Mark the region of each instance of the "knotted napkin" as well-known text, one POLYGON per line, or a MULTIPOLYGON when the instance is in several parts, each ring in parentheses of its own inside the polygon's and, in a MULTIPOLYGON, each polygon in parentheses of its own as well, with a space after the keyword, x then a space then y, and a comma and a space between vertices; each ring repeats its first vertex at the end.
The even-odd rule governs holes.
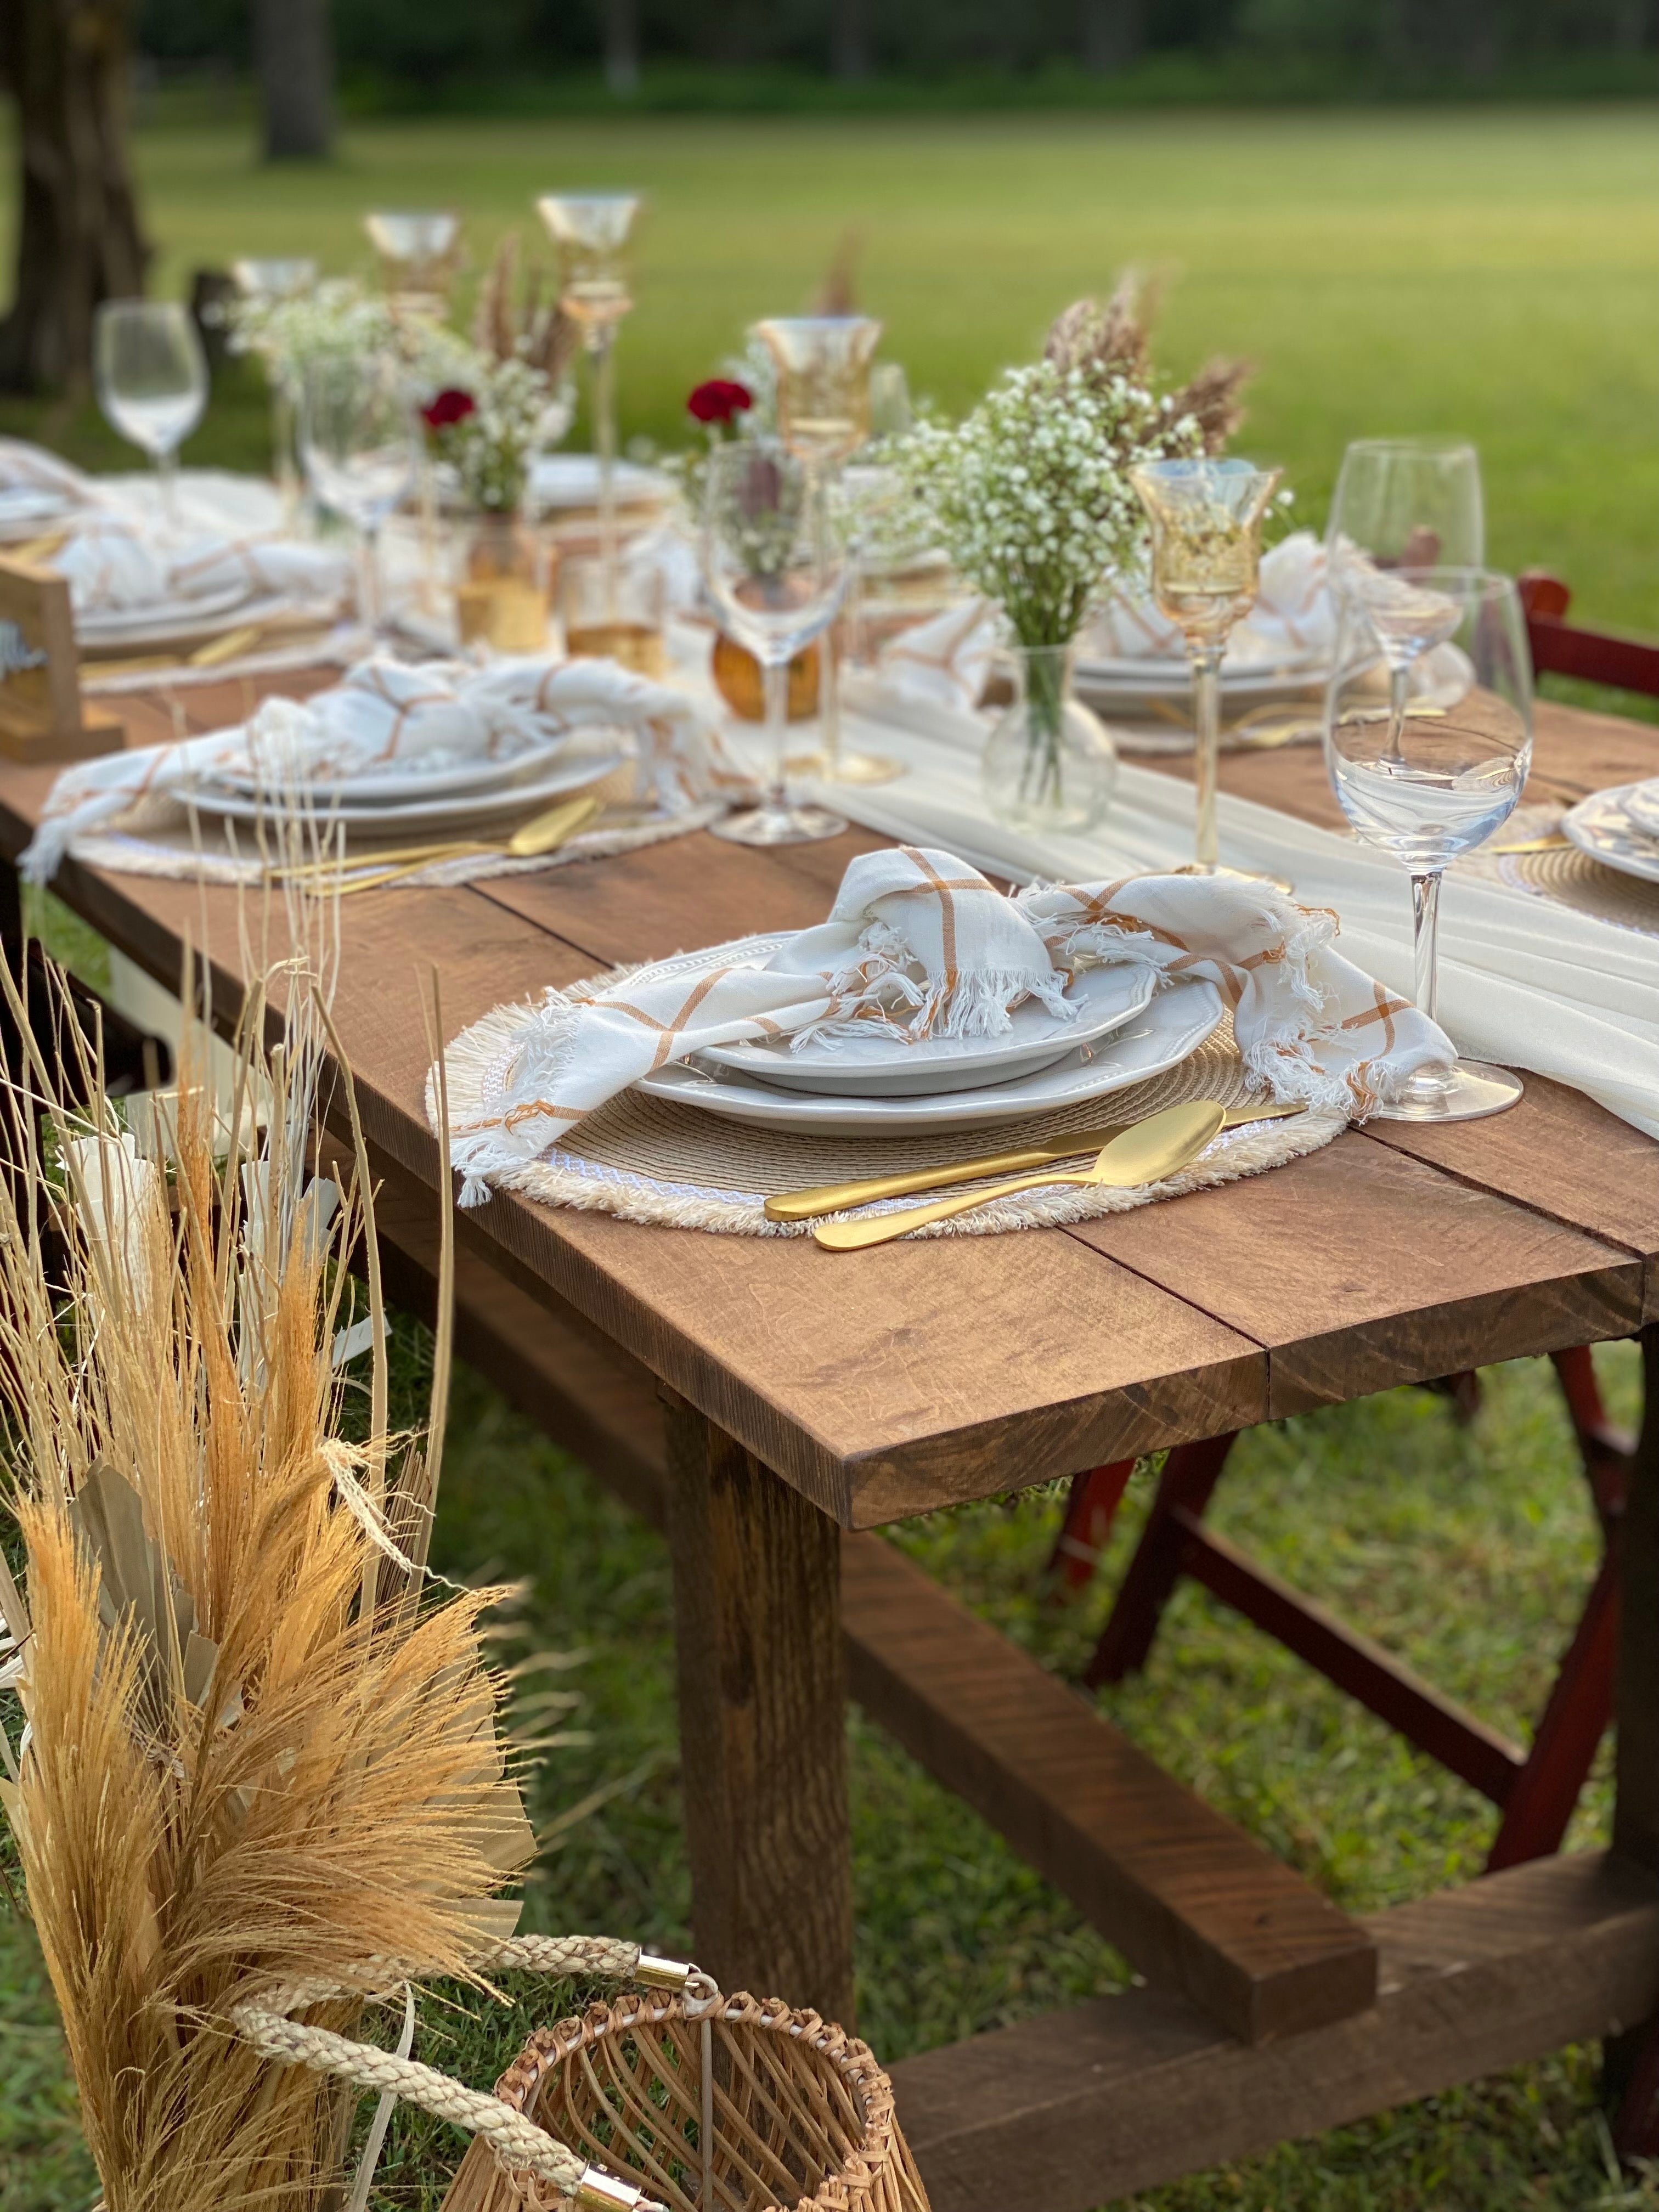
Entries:
POLYGON ((67 511, 96 505, 100 495, 94 480, 48 451, 27 441, 0 437, 0 526, 21 528, 61 520, 67 511))
POLYGON ((247 724, 165 746, 112 754, 66 769, 58 779, 19 866, 26 879, 44 884, 53 875, 75 838, 137 811, 185 805, 202 782, 233 772, 256 779, 275 813, 308 805, 325 826, 328 785, 344 777, 447 769, 465 762, 501 762, 556 741, 601 756, 604 740, 619 736, 637 760, 641 797, 666 813, 683 812, 712 797, 746 788, 689 698, 602 659, 499 659, 483 669, 452 661, 410 665, 379 658, 361 662, 339 684, 304 702, 268 698, 247 724))
POLYGON ((72 605, 78 617, 98 616, 220 600, 233 588, 247 602, 276 595, 323 605, 331 612, 343 597, 350 577, 350 560, 340 549, 260 535, 240 537, 167 526, 113 506, 80 513, 71 523, 71 535, 52 557, 52 567, 69 581, 72 605))
MULTIPOLYGON (((1216 984, 1232 1011, 1237 1044, 1249 1075, 1275 1097, 1364 1115, 1421 1067, 1450 1062, 1455 1049, 1438 1027, 1334 952, 1335 915, 1303 908, 1270 885, 1228 877, 1140 876, 1114 883, 1034 886, 1010 898, 950 853, 902 846, 859 856, 848 866, 827 923, 793 935, 763 964, 741 957, 696 975, 647 969, 592 994, 548 989, 526 1026, 521 1009, 499 1009, 455 1039, 445 1055, 455 1088, 483 1109, 451 1132, 452 1161, 466 1176, 459 1203, 477 1206, 489 1196, 487 1178, 526 1168, 592 1111, 644 1074, 713 1045, 789 1035, 798 1042, 875 1024, 899 1048, 925 1036, 995 1036, 1009 1030, 1013 1008, 1035 997, 1064 1018, 1073 972, 1091 963, 1147 965, 1169 982, 1197 975, 1216 984)), ((435 1120, 435 1083, 428 1081, 428 1109, 435 1120)))

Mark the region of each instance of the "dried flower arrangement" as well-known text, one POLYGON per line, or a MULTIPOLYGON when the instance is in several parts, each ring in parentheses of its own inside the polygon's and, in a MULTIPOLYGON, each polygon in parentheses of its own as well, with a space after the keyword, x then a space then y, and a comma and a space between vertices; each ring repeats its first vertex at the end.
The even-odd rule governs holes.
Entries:
POLYGON ((262 2057, 234 2032, 236 2008, 262 2005, 313 2026, 349 2030, 367 1999, 419 1974, 477 1975, 516 1922, 518 1906, 494 1894, 530 1858, 533 1843, 495 1721, 503 1687, 481 1650, 491 1590, 435 1595, 424 1565, 440 1455, 449 1351, 441 1329, 431 1424, 424 1437, 388 1434, 386 1334, 361 1136, 346 1189, 319 1175, 312 1130, 329 1048, 358 1127, 325 998, 325 954, 285 960, 249 995, 228 1108, 210 1097, 204 1039, 186 1040, 176 1106, 146 1157, 101 1094, 96 1053, 73 1072, 35 1056, 23 1079, 0 1082, 0 1418, 27 1569, 20 1584, 0 1561, 0 1675, 20 1699, 26 1725, 15 1745, 0 1730, 1 1795, 58 2003, 107 2212, 314 2212, 337 2202, 351 2098, 314 2073, 262 2057), (361 1231, 370 1273, 368 1435, 348 1442, 333 1353, 349 1279, 342 1261, 361 1231))

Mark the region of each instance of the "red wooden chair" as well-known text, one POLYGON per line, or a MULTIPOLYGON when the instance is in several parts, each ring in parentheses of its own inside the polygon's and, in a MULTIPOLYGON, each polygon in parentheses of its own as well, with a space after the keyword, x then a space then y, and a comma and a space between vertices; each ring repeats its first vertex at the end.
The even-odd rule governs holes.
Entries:
MULTIPOLYGON (((1528 1748, 1523 1751, 1443 1697, 1407 1667, 1204 1526, 1204 1516, 1236 1437, 1231 1433, 1170 1451, 1147 1522, 1084 1679, 1091 1688, 1120 1680, 1146 1664, 1164 1607, 1182 1574, 1194 1577, 1490 1800, 1502 1816, 1487 1863, 1492 1870, 1558 1850, 1611 1716, 1618 1622, 1614 1550, 1633 1440, 1611 1425, 1601 1402, 1588 1346, 1553 1354, 1604 1540, 1602 1559, 1528 1748)), ((1659 647, 1568 626, 1566 586, 1539 571, 1520 580, 1534 667, 1659 697, 1659 647)), ((1057 1591, 1076 1590, 1089 1581, 1108 1536, 1134 1462, 1121 1461, 1075 1476, 1050 1569, 1057 1591)), ((1438 1383, 1468 1419, 1479 1403, 1477 1378, 1461 1375, 1438 1383)))

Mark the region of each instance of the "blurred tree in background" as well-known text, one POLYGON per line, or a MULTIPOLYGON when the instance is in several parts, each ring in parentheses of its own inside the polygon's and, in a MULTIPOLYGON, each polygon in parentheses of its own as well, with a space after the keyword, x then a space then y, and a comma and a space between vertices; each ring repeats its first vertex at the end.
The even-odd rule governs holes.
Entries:
MULTIPOLYGON (((434 91, 450 78, 601 74, 615 96, 630 98, 653 64, 783 69, 845 81, 877 76, 926 80, 974 72, 1029 72, 1055 65, 1109 76, 1171 56, 1227 59, 1324 73, 1333 91, 1477 89, 1504 70, 1598 56, 1609 64, 1659 46, 1659 0, 1027 0, 1015 7, 1005 0, 333 0, 334 34, 341 71, 434 91)), ((255 58, 248 0, 138 0, 143 51, 161 66, 210 63, 246 70, 255 58)), ((295 36, 326 0, 253 0, 254 18, 278 11, 295 36)))

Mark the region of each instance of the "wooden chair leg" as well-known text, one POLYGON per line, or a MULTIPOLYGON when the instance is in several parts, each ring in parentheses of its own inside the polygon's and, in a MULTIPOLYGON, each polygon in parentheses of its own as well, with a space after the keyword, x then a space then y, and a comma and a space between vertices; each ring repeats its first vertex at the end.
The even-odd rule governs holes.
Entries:
POLYGON ((1459 1425, 1468 1426, 1479 1413, 1482 1402, 1482 1390, 1479 1374, 1473 1370, 1464 1370, 1455 1374, 1430 1381, 1422 1387, 1449 1400, 1459 1425))
POLYGON ((1203 1515, 1237 1433, 1173 1449, 1167 1457, 1152 1510, 1106 1626, 1082 1679, 1091 1689, 1120 1680, 1146 1664, 1164 1608, 1180 1575, 1186 1532, 1176 1515, 1177 1508, 1197 1518, 1203 1515))
POLYGON ((1087 1469, 1073 1477, 1061 1528, 1046 1570, 1050 1594, 1057 1598, 1073 1595, 1090 1583, 1109 1536, 1118 1507, 1137 1462, 1128 1459, 1087 1469))
POLYGON ((1603 1735, 1612 1719, 1618 1631, 1618 1568, 1614 1548, 1609 1545, 1540 1718, 1528 1757, 1504 1803, 1502 1820, 1486 1867, 1491 1873, 1559 1850, 1603 1735))
POLYGON ((1558 1352, 1551 1355, 1566 1403, 1575 1436, 1604 1520, 1621 1504, 1636 1441, 1632 1435, 1613 1424, 1606 1413, 1595 1371, 1590 1346, 1586 1346, 1558 1352))

